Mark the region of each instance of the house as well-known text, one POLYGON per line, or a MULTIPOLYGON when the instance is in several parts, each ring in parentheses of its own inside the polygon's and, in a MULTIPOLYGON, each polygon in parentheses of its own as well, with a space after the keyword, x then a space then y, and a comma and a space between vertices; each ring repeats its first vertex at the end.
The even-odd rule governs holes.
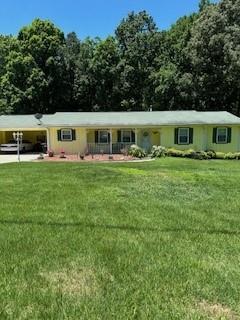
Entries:
POLYGON ((240 118, 226 112, 170 111, 154 111, 152 112, 79 112, 73 113, 59 112, 49 115, 43 115, 40 120, 36 119, 34 115, 6 115, 0 116, 0 143, 5 143, 12 139, 13 131, 19 131, 23 132, 23 139, 29 140, 33 143, 46 140, 48 149, 52 149, 56 154, 63 150, 68 154, 85 153, 120 153, 122 149, 129 147, 132 144, 136 144, 149 151, 153 145, 161 145, 167 147, 173 147, 179 149, 211 150, 226 152, 233 152, 240 151, 240 118))

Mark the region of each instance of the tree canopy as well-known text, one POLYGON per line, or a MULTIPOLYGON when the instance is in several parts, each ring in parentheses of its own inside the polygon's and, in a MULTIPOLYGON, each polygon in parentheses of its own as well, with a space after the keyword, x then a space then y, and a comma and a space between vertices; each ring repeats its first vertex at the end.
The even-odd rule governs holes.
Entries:
POLYGON ((182 17, 167 30, 158 30, 153 18, 146 11, 129 13, 116 28, 115 34, 104 39, 94 38, 79 39, 74 31, 66 35, 50 21, 37 19, 20 30, 17 36, 0 36, 0 114, 24 114, 37 112, 48 113, 59 111, 107 111, 146 110, 151 107, 155 110, 178 110, 185 109, 208 110, 227 110, 240 116, 240 0, 222 0, 215 5, 209 0, 200 0, 198 12, 182 17))

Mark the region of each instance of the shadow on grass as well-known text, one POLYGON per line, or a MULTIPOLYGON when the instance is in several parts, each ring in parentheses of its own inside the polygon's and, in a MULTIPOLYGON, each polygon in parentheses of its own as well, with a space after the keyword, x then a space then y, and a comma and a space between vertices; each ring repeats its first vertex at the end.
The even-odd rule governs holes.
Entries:
POLYGON ((233 235, 240 236, 240 231, 236 230, 216 229, 204 229, 206 230, 188 228, 184 227, 180 228, 160 228, 142 227, 122 225, 95 224, 91 223, 73 222, 74 223, 68 222, 46 222, 42 221, 22 220, 0 220, 0 224, 5 225, 17 225, 21 226, 28 225, 37 226, 64 228, 63 227, 85 228, 96 229, 94 228, 110 230, 113 229, 125 231, 138 232, 145 232, 168 233, 184 233, 203 234, 207 234, 211 235, 212 234, 233 235))

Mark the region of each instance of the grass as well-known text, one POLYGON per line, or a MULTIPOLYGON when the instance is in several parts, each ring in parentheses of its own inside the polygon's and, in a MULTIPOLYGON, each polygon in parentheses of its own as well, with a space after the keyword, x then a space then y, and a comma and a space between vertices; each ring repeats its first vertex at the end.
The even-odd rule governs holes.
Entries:
POLYGON ((168 158, 152 162, 116 164, 36 163, 9 164, 0 166, 0 319, 188 319, 240 319, 240 229, 240 163, 236 161, 203 161, 168 158))

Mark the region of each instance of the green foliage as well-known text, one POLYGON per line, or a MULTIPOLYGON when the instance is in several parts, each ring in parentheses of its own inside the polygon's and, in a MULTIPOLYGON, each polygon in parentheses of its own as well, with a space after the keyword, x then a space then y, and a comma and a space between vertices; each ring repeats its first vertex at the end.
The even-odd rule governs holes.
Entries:
POLYGON ((179 157, 195 159, 201 160, 218 159, 224 159, 231 160, 235 159, 239 160, 240 158, 240 152, 234 153, 228 152, 230 153, 216 152, 212 150, 206 151, 196 151, 192 149, 184 150, 179 150, 174 148, 170 148, 165 150, 164 154, 171 157, 179 157))
POLYGON ((239 159, 240 155, 240 153, 234 153, 228 152, 230 153, 226 153, 224 158, 228 160, 234 160, 239 159))
POLYGON ((190 158, 194 158, 194 157, 196 153, 196 151, 192 149, 187 149, 189 150, 184 150, 183 155, 183 157, 190 158))
POLYGON ((151 157, 154 158, 160 158, 165 156, 166 154, 166 148, 162 146, 158 146, 154 145, 152 148, 151 153, 151 157))
POLYGON ((198 151, 197 153, 196 151, 192 158, 200 160, 207 160, 212 158, 208 155, 208 153, 204 151, 203 151, 198 151))
POLYGON ((222 0, 219 4, 208 6, 202 11, 193 28, 192 35, 188 45, 188 52, 191 63, 192 71, 194 79, 194 90, 196 94, 197 109, 225 110, 227 105, 229 111, 240 115, 240 106, 238 102, 240 95, 240 84, 239 73, 240 69, 239 60, 239 47, 240 43, 239 39, 240 27, 240 23, 239 19, 240 13, 240 5, 239 1, 227 0, 222 0))
POLYGON ((205 8, 211 4, 211 1, 209 0, 200 0, 199 5, 199 10, 200 12, 204 10, 205 8))
POLYGON ((146 154, 145 150, 144 150, 138 146, 136 145, 131 145, 128 151, 128 154, 132 156, 133 157, 139 158, 143 158, 146 157, 147 154, 146 154))
POLYGON ((184 153, 184 151, 175 149, 176 148, 168 148, 166 154, 167 156, 176 157, 183 157, 184 153))
POLYGON ((216 154, 215 158, 218 159, 225 159, 225 153, 221 152, 216 152, 216 154))
POLYGON ((201 0, 199 4, 199 12, 179 18, 167 31, 159 30, 151 16, 145 11, 130 14, 120 22, 115 31, 115 36, 102 40, 89 38, 80 41, 74 32, 66 35, 50 21, 37 19, 27 26, 21 29, 17 37, 0 35, 0 113, 29 113, 40 112, 51 113, 57 111, 108 111, 147 110, 151 106, 156 110, 194 109, 199 110, 225 110, 240 115, 240 68, 239 59, 240 7, 239 0, 223 0, 214 4, 207 0, 201 0))
POLYGON ((206 151, 207 156, 211 159, 217 158, 216 157, 216 152, 213 150, 210 150, 206 151))

